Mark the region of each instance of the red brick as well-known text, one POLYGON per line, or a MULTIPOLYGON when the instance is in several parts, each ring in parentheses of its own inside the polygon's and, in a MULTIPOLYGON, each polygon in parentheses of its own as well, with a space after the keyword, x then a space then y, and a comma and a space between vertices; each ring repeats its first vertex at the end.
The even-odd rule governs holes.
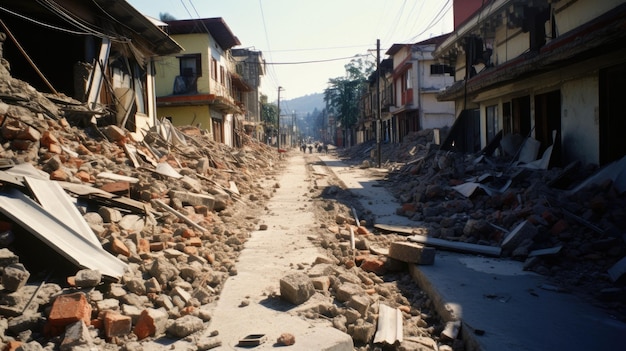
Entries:
POLYGON ((357 229, 357 233, 362 235, 366 235, 370 233, 369 232, 367 228, 363 226, 358 226, 357 229))
POLYGON ((90 182, 91 177, 89 173, 85 171, 79 171, 74 175, 83 182, 86 183, 90 182))
POLYGON ((139 238, 137 244, 137 249, 139 253, 149 253, 150 251, 150 241, 144 238, 139 238))
POLYGON ((61 181, 65 181, 69 180, 69 175, 68 177, 67 173, 60 169, 51 172, 50 175, 50 179, 53 180, 61 181))
POLYGON ((15 340, 11 340, 4 346, 3 351, 14 351, 18 349, 23 343, 20 341, 15 340))
POLYGON ((83 293, 73 293, 59 296, 54 300, 48 319, 48 324, 54 328, 53 329, 62 331, 68 325, 82 319, 86 325, 90 325, 92 309, 85 296, 83 293))
POLYGON ((55 144, 59 144, 59 142, 57 138, 52 134, 48 131, 47 130, 43 132, 43 133, 40 141, 42 146, 48 147, 49 149, 51 145, 55 144))
POLYGON ((169 315, 165 310, 148 308, 148 309, 143 310, 138 319, 134 329, 134 333, 140 340, 149 336, 158 336, 165 333, 167 328, 169 315))
POLYGON ((386 271, 385 267, 384 266, 384 261, 374 257, 369 257, 363 261, 360 266, 360 268, 367 272, 372 272, 378 275, 383 275, 386 271))
POLYGON ((569 225, 567 221, 563 219, 561 219, 554 224, 551 229, 551 233, 555 235, 559 234, 563 232, 569 228, 569 225))
POLYGON ((189 246, 200 247, 202 246, 202 240, 198 237, 191 237, 190 239, 189 237, 188 244, 189 246))
POLYGON ((104 319, 104 325, 105 333, 107 338, 126 335, 130 333, 132 325, 132 320, 130 316, 126 316, 116 312, 109 311, 105 314, 104 319))
POLYGON ((183 250, 183 251, 185 254, 194 256, 198 254, 198 248, 194 246, 185 246, 183 250))
POLYGON ((125 181, 117 181, 119 182, 114 182, 105 184, 100 187, 100 189, 111 193, 118 194, 125 194, 129 193, 130 187, 130 183, 125 181))
POLYGON ((126 245, 119 239, 118 238, 114 238, 111 243, 111 249, 114 253, 119 254, 121 254, 127 257, 130 257, 130 251, 126 245))
POLYGON ((166 244, 163 242, 151 242, 150 245, 150 251, 161 251, 165 249, 166 248, 166 244))

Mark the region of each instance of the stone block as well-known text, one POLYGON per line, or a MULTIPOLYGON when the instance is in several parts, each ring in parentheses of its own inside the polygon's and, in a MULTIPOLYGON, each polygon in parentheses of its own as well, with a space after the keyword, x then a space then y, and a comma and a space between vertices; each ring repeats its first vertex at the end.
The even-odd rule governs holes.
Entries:
POLYGON ((329 290, 330 286, 330 278, 327 276, 319 276, 321 277, 317 277, 311 278, 313 285, 316 290, 320 290, 325 292, 329 290))
POLYGON ((69 325, 65 330, 64 336, 62 342, 61 340, 60 349, 62 351, 71 351, 75 350, 84 349, 88 350, 92 348, 94 344, 93 339, 86 324, 82 321, 78 321, 69 325))
POLYGON ((96 270, 84 269, 80 270, 76 273, 75 280, 75 285, 78 287, 94 287, 101 283, 102 274, 96 270))
POLYGON ((14 263, 9 265, 3 269, 2 280, 2 284, 5 289, 10 292, 14 292, 17 291, 25 285, 30 277, 30 273, 26 269, 23 264, 19 263, 14 263))
POLYGON ((68 325, 81 320, 87 325, 90 325, 92 309, 84 293, 75 293, 58 296, 53 303, 48 318, 48 324, 56 331, 63 332, 63 329, 68 325))
POLYGON ((349 301, 352 296, 361 294, 365 291, 363 289, 360 285, 353 283, 348 283, 350 282, 341 284, 337 289, 336 294, 337 301, 345 302, 349 301))
POLYGON ((126 316, 121 314, 117 312, 110 311, 105 314, 104 319, 104 324, 105 334, 107 338, 126 335, 130 333, 132 325, 132 320, 130 316, 126 316))
POLYGON ((167 327, 168 313, 163 309, 155 309, 149 308, 142 311, 133 330, 135 334, 140 340, 146 338, 146 337, 157 336, 165 333, 167 327))
POLYGON ((430 265, 434 264, 435 254, 436 250, 432 247, 427 247, 420 244, 408 242, 394 242, 390 245, 389 252, 389 257, 404 262, 425 265, 430 265))
POLYGON ((315 293, 315 289, 311 280, 306 274, 297 272, 287 275, 280 279, 280 290, 281 298, 294 304, 298 305, 306 301, 315 293))
POLYGON ((170 198, 175 199, 179 199, 182 203, 187 203, 193 206, 205 206, 210 209, 214 209, 216 201, 215 196, 208 194, 203 194, 193 193, 182 191, 171 190, 169 193, 170 198))
POLYGON ((384 261, 375 257, 368 257, 364 259, 360 265, 360 268, 367 272, 372 272, 378 275, 382 275, 386 272, 385 263, 384 261))

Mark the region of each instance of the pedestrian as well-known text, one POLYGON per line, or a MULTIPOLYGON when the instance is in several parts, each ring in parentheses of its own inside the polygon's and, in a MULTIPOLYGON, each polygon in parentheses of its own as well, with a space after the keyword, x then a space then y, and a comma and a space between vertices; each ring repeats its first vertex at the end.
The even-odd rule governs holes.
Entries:
POLYGON ((324 149, 325 154, 328 154, 328 144, 325 143, 323 147, 324 149))
POLYGON ((313 149, 312 145, 309 145, 308 147, 310 155, 312 152, 312 147, 313 149))

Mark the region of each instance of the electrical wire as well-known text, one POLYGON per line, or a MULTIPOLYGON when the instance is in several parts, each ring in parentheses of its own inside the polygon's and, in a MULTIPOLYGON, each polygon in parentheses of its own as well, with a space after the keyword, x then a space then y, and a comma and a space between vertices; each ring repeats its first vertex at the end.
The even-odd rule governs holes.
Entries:
POLYGON ((441 21, 444 17, 452 8, 451 0, 447 0, 447 1, 433 18, 429 24, 428 24, 424 30, 423 30, 418 34, 409 39, 408 41, 411 42, 415 40, 424 34, 429 30, 431 29, 441 21))
MULTIPOLYGON (((273 60, 271 54, 271 48, 269 40, 265 18, 263 9, 262 0, 259 0, 259 6, 263 25, 264 35, 265 33, 266 44, 269 51, 268 56, 270 60, 273 60)), ((276 73, 273 69, 273 66, 270 66, 270 70, 268 70, 269 76, 273 82, 274 83, 274 87, 276 90, 279 86, 277 77, 276 73)))
POLYGON ((304 64, 321 63, 325 62, 338 61, 348 59, 352 59, 358 57, 365 57, 369 55, 359 54, 353 56, 337 58, 328 59, 316 60, 305 61, 285 62, 266 62, 267 65, 291 65, 304 64))
POLYGON ((0 10, 25 20, 43 27, 71 34, 80 35, 94 35, 89 32, 81 32, 48 24, 39 21, 26 16, 0 6, 0 10))

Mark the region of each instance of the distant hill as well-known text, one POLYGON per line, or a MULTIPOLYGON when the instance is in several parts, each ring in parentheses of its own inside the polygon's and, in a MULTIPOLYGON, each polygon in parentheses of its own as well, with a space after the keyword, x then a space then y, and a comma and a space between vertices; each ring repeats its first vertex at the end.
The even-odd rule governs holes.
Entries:
POLYGON ((299 117, 313 112, 315 108, 320 111, 326 106, 323 100, 323 93, 315 93, 296 98, 289 100, 281 100, 281 110, 284 114, 288 111, 295 111, 299 117))

